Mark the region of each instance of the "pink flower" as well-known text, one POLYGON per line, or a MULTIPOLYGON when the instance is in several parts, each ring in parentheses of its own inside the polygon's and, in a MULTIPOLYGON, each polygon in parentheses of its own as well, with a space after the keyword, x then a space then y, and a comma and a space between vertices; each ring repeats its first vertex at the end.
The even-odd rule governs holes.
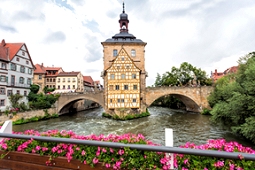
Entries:
POLYGON ((87 153, 83 150, 81 154, 82 154, 83 156, 87 153))
POLYGON ((105 168, 110 168, 112 166, 108 163, 107 162, 105 166, 107 167, 105 168))
POLYGON ((83 163, 83 164, 87 164, 85 159, 83 163))
POLYGON ((41 147, 40 146, 36 146, 36 149, 37 151, 41 149, 41 147))
POLYGON ((123 155, 124 154, 124 150, 120 149, 118 152, 119 155, 123 155))
POLYGON ((106 153, 108 151, 104 148, 103 147, 102 152, 106 153))
POLYGON ((96 158, 94 158, 93 161, 94 164, 98 163, 99 160, 96 158))

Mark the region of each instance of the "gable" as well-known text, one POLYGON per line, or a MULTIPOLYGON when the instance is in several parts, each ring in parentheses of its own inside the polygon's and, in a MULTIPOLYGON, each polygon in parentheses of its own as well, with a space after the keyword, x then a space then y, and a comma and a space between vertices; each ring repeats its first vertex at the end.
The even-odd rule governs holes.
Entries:
POLYGON ((112 65, 107 69, 107 72, 139 72, 140 70, 134 63, 130 56, 128 54, 123 47, 119 52, 119 53, 113 61, 112 65))
MULTIPOLYGON (((15 63, 17 57, 21 57, 24 58, 24 59, 29 61, 29 64, 28 65, 34 68, 35 68, 35 67, 32 60, 28 50, 25 43, 7 43, 6 42, 5 47, 9 49, 9 55, 10 61, 11 61, 15 63)), ((25 65, 25 61, 24 63, 21 63, 25 65)))

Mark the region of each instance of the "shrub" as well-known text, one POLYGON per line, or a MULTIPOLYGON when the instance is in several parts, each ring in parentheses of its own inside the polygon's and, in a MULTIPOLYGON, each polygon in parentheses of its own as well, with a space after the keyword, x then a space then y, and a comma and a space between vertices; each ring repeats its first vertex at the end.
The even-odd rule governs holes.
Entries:
MULTIPOLYGON (((123 168, 130 169, 168 169, 169 165, 166 163, 170 160, 161 152, 143 151, 134 149, 126 148, 113 148, 93 146, 78 145, 72 144, 57 143, 53 142, 37 141, 33 140, 31 136, 31 140, 17 139, 6 139, 0 142, 0 150, 9 151, 14 151, 32 153, 36 153, 42 155, 46 155, 50 156, 50 160, 46 161, 47 166, 51 164, 51 160, 59 156, 66 156, 68 162, 73 159, 80 160, 82 163, 91 165, 93 167, 99 163, 108 168, 119 169, 123 168)), ((140 134, 136 135, 132 134, 116 135, 110 135, 106 136, 102 135, 97 136, 92 134, 88 136, 80 136, 76 134, 71 131, 62 131, 52 130, 45 132, 41 133, 31 130, 29 130, 24 132, 25 135, 34 135, 39 136, 56 137, 78 139, 83 140, 87 140, 104 141, 126 143, 141 144, 145 144, 153 146, 156 145, 150 141, 145 140, 145 138, 140 134)), ((18 134, 24 134, 19 132, 18 134)))
MULTIPOLYGON (((218 169, 229 170, 250 170, 255 168, 255 161, 246 161, 240 154, 240 159, 238 160, 234 160, 222 158, 211 157, 201 156, 187 155, 179 154, 175 154, 175 158, 177 165, 178 163, 178 168, 182 168, 182 170, 187 170, 191 169, 194 170, 198 169, 205 170, 214 170, 218 169)), ((189 148, 205 150, 215 150, 231 152, 241 152, 246 153, 255 154, 255 151, 248 147, 245 147, 240 144, 236 142, 227 142, 223 139, 219 139, 215 140, 210 140, 205 144, 196 146, 195 144, 187 142, 184 146, 181 146, 181 148, 189 148)))
POLYGON ((203 115, 211 115, 210 111, 212 111, 206 108, 204 108, 201 113, 203 115))

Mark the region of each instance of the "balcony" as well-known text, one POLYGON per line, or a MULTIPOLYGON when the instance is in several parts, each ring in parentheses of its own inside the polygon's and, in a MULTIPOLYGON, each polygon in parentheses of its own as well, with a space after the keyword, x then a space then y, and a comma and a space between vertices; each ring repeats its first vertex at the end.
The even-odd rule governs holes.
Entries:
POLYGON ((26 88, 30 88, 30 84, 24 84, 13 82, 9 82, 8 81, 7 86, 14 87, 19 87, 26 88))

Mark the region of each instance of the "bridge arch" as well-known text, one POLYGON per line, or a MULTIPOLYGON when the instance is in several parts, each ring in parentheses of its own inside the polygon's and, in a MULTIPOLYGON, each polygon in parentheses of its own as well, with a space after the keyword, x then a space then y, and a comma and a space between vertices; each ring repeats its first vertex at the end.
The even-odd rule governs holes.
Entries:
POLYGON ((212 92, 213 88, 213 87, 208 86, 205 86, 201 87, 162 87, 146 88, 146 94, 145 92, 146 98, 146 103, 147 107, 151 105, 155 100, 163 96, 168 95, 172 95, 177 98, 181 100, 185 105, 186 106, 186 110, 191 111, 197 112, 201 112, 203 108, 209 108, 209 105, 207 100, 207 96, 212 92))
POLYGON ((57 105, 57 112, 60 113, 61 113, 62 109, 67 106, 69 105, 70 106, 77 102, 78 101, 86 99, 93 101, 97 103, 103 107, 104 109, 104 99, 103 92, 99 92, 95 93, 91 92, 92 93, 82 93, 84 94, 75 93, 61 94, 61 95, 58 100, 57 105))

